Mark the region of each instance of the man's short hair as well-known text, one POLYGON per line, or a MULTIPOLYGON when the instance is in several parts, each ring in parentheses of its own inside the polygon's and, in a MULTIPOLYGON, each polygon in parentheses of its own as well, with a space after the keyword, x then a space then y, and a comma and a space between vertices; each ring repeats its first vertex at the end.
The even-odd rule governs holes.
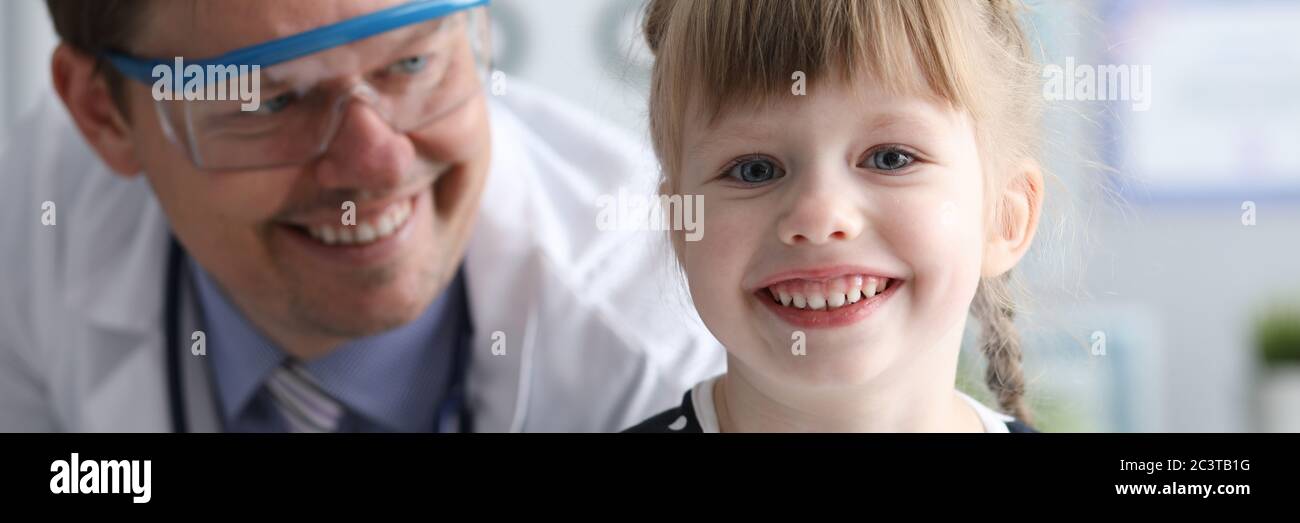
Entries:
POLYGON ((103 59, 103 53, 109 51, 126 52, 133 36, 138 32, 150 0, 45 0, 55 29, 63 42, 96 60, 96 74, 104 74, 114 101, 125 112, 124 77, 103 59))

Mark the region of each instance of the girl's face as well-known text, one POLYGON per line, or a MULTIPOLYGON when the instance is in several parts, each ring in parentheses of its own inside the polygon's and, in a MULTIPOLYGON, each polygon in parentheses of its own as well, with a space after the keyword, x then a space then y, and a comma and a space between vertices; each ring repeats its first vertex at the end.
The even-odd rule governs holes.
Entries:
POLYGON ((889 369, 902 369, 936 350, 955 352, 982 270, 985 243, 983 174, 974 129, 966 114, 921 98, 892 95, 876 88, 826 84, 810 86, 808 96, 787 96, 759 111, 731 110, 711 124, 695 110, 685 123, 681 167, 674 190, 703 196, 703 238, 693 243, 677 237, 677 247, 700 316, 737 362, 767 379, 813 386, 837 387, 864 384, 889 369))

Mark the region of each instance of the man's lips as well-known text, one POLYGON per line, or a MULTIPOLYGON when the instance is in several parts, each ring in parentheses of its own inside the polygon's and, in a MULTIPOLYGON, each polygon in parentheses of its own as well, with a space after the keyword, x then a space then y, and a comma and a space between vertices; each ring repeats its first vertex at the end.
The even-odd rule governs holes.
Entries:
POLYGON ((380 199, 359 199, 355 215, 356 223, 343 225, 344 210, 325 207, 301 214, 291 214, 272 222, 272 239, 286 248, 287 255, 303 257, 301 261, 316 260, 332 265, 356 268, 386 263, 409 251, 412 245, 425 242, 437 229, 439 203, 446 199, 451 206, 460 195, 457 188, 464 183, 448 181, 463 178, 452 164, 438 164, 430 168, 434 176, 420 176, 419 180, 380 199))
POLYGON ((428 228, 432 215, 431 190, 415 194, 409 202, 397 205, 398 210, 402 207, 410 208, 405 217, 395 224, 390 222, 386 235, 374 228, 384 226, 375 224, 376 219, 364 222, 359 218, 357 226, 330 226, 327 230, 318 225, 314 231, 296 225, 278 224, 273 231, 273 237, 284 245, 293 256, 303 256, 302 261, 319 260, 334 265, 356 268, 371 266, 389 261, 407 250, 413 239, 419 237, 414 232, 428 228), (346 229, 348 237, 339 237, 346 229))
POLYGON ((412 216, 416 201, 413 196, 365 212, 358 210, 355 215, 355 223, 344 225, 340 215, 331 221, 311 223, 293 223, 289 225, 328 245, 346 245, 370 243, 393 234, 402 229, 412 216))
MULTIPOLYGON (((355 213, 358 225, 363 220, 376 219, 395 205, 412 201, 419 192, 430 190, 430 184, 426 183, 416 187, 411 188, 384 198, 380 200, 352 201, 356 206, 355 213)), ((340 201, 335 204, 317 208, 309 212, 290 215, 275 219, 277 223, 309 229, 321 225, 340 225, 344 212, 343 205, 344 201, 340 201)))
MULTIPOLYGON (((386 213, 393 211, 395 205, 413 202, 421 193, 429 191, 431 187, 436 191, 444 175, 452 171, 453 164, 436 163, 429 166, 432 176, 426 174, 415 176, 415 182, 406 184, 392 191, 390 195, 380 199, 369 198, 364 195, 353 202, 356 206, 355 214, 359 226, 363 220, 378 219, 386 213)), ((341 200, 334 204, 301 213, 296 213, 278 218, 275 222, 308 230, 320 226, 335 226, 342 225, 343 208, 341 200)))

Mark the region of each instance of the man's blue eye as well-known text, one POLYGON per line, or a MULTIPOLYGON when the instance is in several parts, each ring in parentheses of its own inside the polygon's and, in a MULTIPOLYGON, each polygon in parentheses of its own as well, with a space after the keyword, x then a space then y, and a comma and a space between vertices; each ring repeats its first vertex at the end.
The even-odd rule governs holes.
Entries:
POLYGON ((296 99, 295 93, 285 93, 262 102, 257 112, 263 114, 274 114, 281 111, 296 99))
POLYGON ((867 163, 869 168, 885 171, 892 171, 901 169, 911 164, 915 159, 912 155, 898 148, 887 148, 873 152, 868 158, 867 163))
POLYGON ((735 179, 748 184, 761 184, 779 178, 783 175, 779 167, 775 165, 772 161, 765 159, 758 158, 754 159, 748 159, 737 163, 727 171, 727 175, 735 179))
POLYGON ((420 72, 427 66, 428 60, 426 56, 421 55, 419 56, 413 56, 405 58, 396 62, 389 67, 391 71, 408 74, 412 74, 420 72))

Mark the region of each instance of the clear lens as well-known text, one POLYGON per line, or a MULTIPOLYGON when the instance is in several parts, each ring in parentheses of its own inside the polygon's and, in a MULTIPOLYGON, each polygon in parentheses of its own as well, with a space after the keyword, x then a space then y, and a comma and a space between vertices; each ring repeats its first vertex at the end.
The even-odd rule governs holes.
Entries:
POLYGON ((411 132, 428 126, 482 91, 481 77, 487 66, 485 17, 482 7, 474 10, 406 27, 261 70, 256 83, 249 76, 210 74, 206 92, 225 95, 226 100, 159 101, 162 117, 198 167, 212 170, 261 168, 302 164, 326 151, 348 106, 355 101, 365 103, 398 132, 411 132), (259 106, 254 111, 246 111, 250 83, 258 89, 259 106))

